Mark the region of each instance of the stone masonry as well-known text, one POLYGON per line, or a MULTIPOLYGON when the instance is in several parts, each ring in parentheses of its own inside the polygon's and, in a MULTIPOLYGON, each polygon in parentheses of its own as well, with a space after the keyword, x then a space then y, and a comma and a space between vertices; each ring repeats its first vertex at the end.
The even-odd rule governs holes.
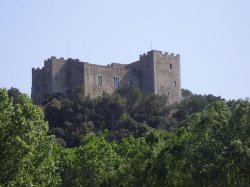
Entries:
POLYGON ((139 60, 130 64, 121 64, 115 63, 105 66, 92 64, 85 62, 81 62, 77 59, 68 58, 68 59, 52 57, 44 61, 44 67, 36 69, 32 67, 32 91, 31 96, 35 104, 42 104, 45 95, 51 95, 55 93, 60 93, 69 97, 73 95, 76 88, 83 87, 86 96, 93 98, 100 96, 105 92, 109 94, 113 93, 115 89, 123 85, 129 84, 140 88, 143 94, 155 94, 168 96, 168 101, 170 105, 181 100, 181 84, 180 61, 180 55, 164 53, 160 51, 152 50, 140 56, 139 60))

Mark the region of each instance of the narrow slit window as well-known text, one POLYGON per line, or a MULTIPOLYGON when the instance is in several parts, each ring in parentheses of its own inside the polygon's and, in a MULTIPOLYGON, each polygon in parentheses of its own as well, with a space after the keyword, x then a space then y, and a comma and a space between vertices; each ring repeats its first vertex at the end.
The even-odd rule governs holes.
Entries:
POLYGON ((98 86, 102 86, 102 76, 98 76, 98 86))
POLYGON ((177 86, 177 82, 175 80, 174 82, 174 86, 176 87, 177 86))
POLYGON ((172 64, 170 64, 170 69, 172 69, 172 64))
POLYGON ((120 82, 119 77, 114 77, 113 81, 114 79, 114 85, 115 89, 119 87, 120 82))

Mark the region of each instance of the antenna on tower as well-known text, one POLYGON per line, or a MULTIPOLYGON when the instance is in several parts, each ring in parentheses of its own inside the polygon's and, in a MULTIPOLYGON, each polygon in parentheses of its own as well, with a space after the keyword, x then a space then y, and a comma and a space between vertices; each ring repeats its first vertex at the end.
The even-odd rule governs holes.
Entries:
POLYGON ((68 39, 67 41, 67 59, 68 57, 68 39))

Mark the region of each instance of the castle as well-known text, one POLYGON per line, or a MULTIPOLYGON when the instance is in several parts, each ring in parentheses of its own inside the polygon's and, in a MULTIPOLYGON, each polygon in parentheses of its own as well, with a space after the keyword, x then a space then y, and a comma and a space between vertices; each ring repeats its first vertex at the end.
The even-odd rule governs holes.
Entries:
POLYGON ((141 55, 138 61, 128 64, 121 64, 115 63, 105 66, 87 63, 88 62, 82 62, 77 59, 68 58, 68 59, 52 57, 44 61, 44 67, 36 69, 32 67, 32 91, 31 96, 35 104, 39 104, 43 102, 45 95, 51 95, 55 93, 60 93, 66 96, 71 96, 76 88, 80 86, 84 87, 85 95, 92 98, 100 96, 105 92, 111 95, 115 89, 123 85, 127 84, 139 87, 143 94, 156 94, 168 96, 168 100, 169 104, 181 101, 181 84, 180 61, 180 55, 170 54, 155 50, 152 50, 141 55))

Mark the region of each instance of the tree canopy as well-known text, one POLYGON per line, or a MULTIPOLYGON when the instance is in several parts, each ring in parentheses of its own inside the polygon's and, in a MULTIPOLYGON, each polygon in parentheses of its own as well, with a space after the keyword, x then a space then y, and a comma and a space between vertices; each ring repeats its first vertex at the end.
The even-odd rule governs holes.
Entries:
POLYGON ((53 148, 55 144, 55 138, 47 135, 48 129, 48 124, 44 120, 43 111, 38 107, 33 105, 30 98, 23 94, 17 92, 17 90, 9 90, 9 96, 7 91, 3 89, 0 89, 0 164, 1 168, 0 173, 0 186, 57 186, 60 180, 56 166, 57 162, 53 157, 53 148))
POLYGON ((137 88, 129 87, 119 88, 113 95, 106 95, 93 99, 78 93, 76 98, 70 100, 58 94, 48 97, 43 106, 34 106, 29 98, 14 88, 8 90, 0 89, 0 186, 80 186, 207 186, 250 186, 250 102, 246 100, 226 101, 220 97, 216 97, 212 95, 197 95, 187 90, 183 90, 183 99, 181 103, 167 106, 167 97, 154 95, 142 95, 137 88))

